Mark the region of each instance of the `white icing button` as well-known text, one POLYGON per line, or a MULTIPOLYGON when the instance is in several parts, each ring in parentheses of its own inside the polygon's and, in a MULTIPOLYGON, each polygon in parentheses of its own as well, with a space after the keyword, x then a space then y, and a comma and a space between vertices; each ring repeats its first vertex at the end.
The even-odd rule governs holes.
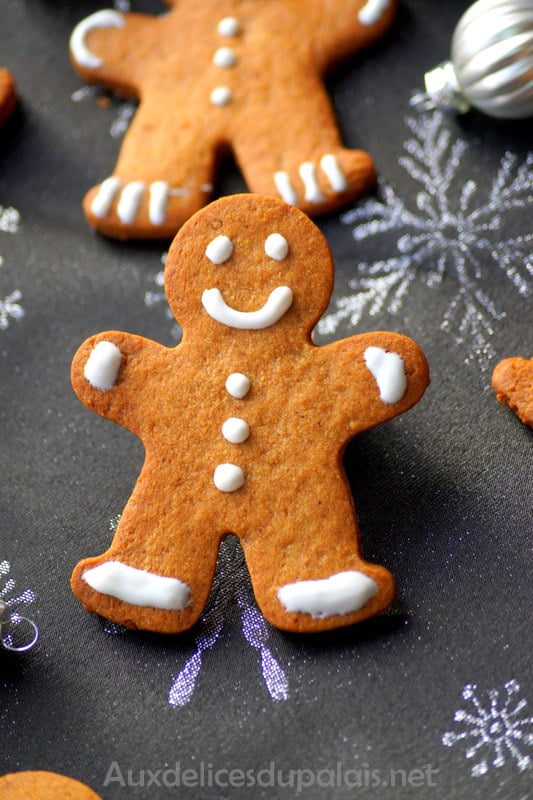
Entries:
POLYGON ((391 404, 398 402, 405 394, 407 387, 407 379, 405 374, 404 363, 400 355, 394 352, 387 352, 383 349, 378 347, 367 347, 364 353, 365 364, 374 377, 378 385, 380 392, 380 398, 384 403, 391 404))
POLYGON ((209 243, 205 251, 205 255, 213 264, 218 265, 223 263, 229 259, 233 252, 233 244, 230 238, 224 235, 219 235, 209 243))
POLYGON ((158 575, 115 561, 109 561, 101 564, 83 573, 83 580, 96 591, 113 597, 136 606, 151 607, 169 610, 183 610, 188 606, 190 599, 190 589, 187 584, 177 579, 158 575))
POLYGON ((102 390, 107 390, 112 389, 115 385, 122 359, 122 355, 120 350, 114 343, 103 340, 96 344, 89 356, 84 369, 84 376, 89 383, 95 388, 102 390))
POLYGON ((225 383, 225 387, 229 395, 237 399, 243 399, 248 393, 251 386, 251 382, 249 378, 241 373, 237 372, 229 375, 225 383))
POLYGON ((245 482, 245 478, 243 470, 239 467, 230 463, 224 463, 217 466, 213 475, 213 481, 217 489, 223 492, 232 492, 237 490, 243 486, 245 482))
POLYGON ((368 26, 377 23, 389 5, 389 0, 368 0, 366 4, 361 8, 358 14, 358 18, 361 23, 368 26))
POLYGON ((244 442, 250 437, 250 429, 248 423, 243 419, 234 417, 230 417, 222 424, 222 434, 226 440, 237 445, 244 442))
POLYGON ((273 233, 268 236, 265 242, 264 248, 267 255, 274 260, 281 261, 285 259, 289 251, 289 247, 288 242, 285 237, 278 233, 273 233))
POLYGON ((375 581, 362 572, 356 571, 347 571, 333 575, 326 579, 300 581, 282 586, 277 593, 278 599, 288 612, 301 612, 309 614, 313 617, 322 619, 335 615, 343 615, 356 611, 365 605, 378 592, 378 587, 375 581))
POLYGON ((216 106, 223 106, 228 104, 232 100, 233 96, 232 91, 228 87, 224 86, 221 86, 214 88, 210 95, 210 99, 212 104, 216 106))
POLYGON ((236 65, 237 59, 234 50, 228 47, 223 47, 218 49, 217 49, 213 57, 213 61, 214 65, 223 68, 230 68, 236 65))
POLYGON ((238 19, 234 17, 225 17, 219 21, 217 28, 219 35, 226 37, 230 37, 238 35, 240 32, 240 25, 238 19))

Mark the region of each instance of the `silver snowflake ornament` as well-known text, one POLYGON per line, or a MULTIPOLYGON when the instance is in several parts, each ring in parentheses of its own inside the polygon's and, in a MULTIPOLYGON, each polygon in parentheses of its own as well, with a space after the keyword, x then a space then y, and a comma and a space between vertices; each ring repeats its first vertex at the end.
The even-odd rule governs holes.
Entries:
POLYGON ((454 721, 463 725, 461 730, 445 732, 441 742, 446 746, 451 747, 459 743, 466 744, 465 759, 476 759, 470 773, 474 778, 488 774, 490 767, 501 768, 509 761, 513 762, 520 772, 530 769, 533 763, 532 758, 524 749, 533 746, 533 717, 524 715, 527 704, 525 699, 516 699, 521 687, 515 680, 510 680, 504 685, 503 690, 493 689, 488 692, 488 702, 484 705, 478 696, 476 684, 467 684, 462 691, 462 698, 469 703, 469 708, 459 708, 454 715, 454 721))

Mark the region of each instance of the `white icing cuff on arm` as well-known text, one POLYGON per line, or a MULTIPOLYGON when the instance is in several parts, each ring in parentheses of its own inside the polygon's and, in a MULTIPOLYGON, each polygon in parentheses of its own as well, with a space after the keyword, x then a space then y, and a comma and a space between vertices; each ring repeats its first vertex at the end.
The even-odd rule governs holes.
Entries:
POLYGON ((104 340, 97 343, 93 349, 86 363, 84 370, 84 376, 93 387, 102 390, 107 390, 112 389, 115 385, 122 359, 122 355, 120 350, 114 343, 104 340))
POLYGON ((282 586, 277 593, 278 598, 287 611, 309 613, 312 617, 321 619, 336 615, 344 615, 355 611, 363 607, 378 591, 378 587, 375 581, 362 572, 356 571, 346 571, 332 575, 326 579, 300 581, 282 586))
POLYGON ((82 576, 84 581, 96 591, 113 597, 136 606, 151 607, 167 610, 184 610, 190 603, 190 589, 188 585, 178 579, 156 575, 147 571, 135 568, 117 561, 109 561, 86 571, 82 576))
POLYGON ((373 346, 366 348, 364 354, 365 364, 374 377, 378 385, 382 402, 389 404, 393 404, 401 400, 407 390, 407 380, 403 360, 400 355, 394 352, 387 352, 381 348, 373 346))

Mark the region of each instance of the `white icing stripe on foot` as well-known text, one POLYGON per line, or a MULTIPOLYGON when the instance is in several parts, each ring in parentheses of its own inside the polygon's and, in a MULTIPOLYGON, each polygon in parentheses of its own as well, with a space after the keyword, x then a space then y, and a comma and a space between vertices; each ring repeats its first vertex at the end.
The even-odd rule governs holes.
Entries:
POLYGON ((309 202, 316 203, 322 202, 324 198, 319 188, 316 176, 316 170, 315 165, 311 162, 303 162, 299 167, 299 174, 304 184, 305 194, 305 200, 309 202))
POLYGON ((356 571, 346 571, 333 575, 326 579, 300 581, 286 585, 280 588, 277 593, 278 598, 287 611, 307 613, 313 617, 321 619, 336 615, 345 615, 360 609, 377 593, 378 587, 375 581, 362 572, 356 571))
POLYGON ((325 154, 320 161, 320 165, 324 173, 328 179, 333 190, 337 192, 344 192, 347 188, 347 182, 344 174, 336 157, 332 154, 325 154))
POLYGON ((380 398, 384 403, 391 404, 398 402, 405 394, 407 387, 407 380, 405 372, 404 363, 400 355, 394 352, 387 352, 383 349, 378 347, 367 347, 364 353, 365 364, 376 380, 380 393, 380 398))
POLYGON ((377 23, 389 6, 389 0, 369 0, 360 10, 358 14, 358 18, 361 23, 368 26, 377 23))
POLYGON ((161 225, 165 222, 169 193, 169 184, 165 181, 155 181, 150 185, 149 200, 149 218, 151 223, 156 226, 161 225))
POLYGON ((274 174, 274 183, 281 198, 287 203, 292 205, 296 205, 298 200, 296 192, 287 172, 283 171, 279 171, 274 174))
POLYGON ((91 204, 91 210, 94 216, 98 218, 103 218, 108 214, 114 200, 121 188, 122 182, 118 177, 112 176, 105 179, 100 186, 91 204))
POLYGON ((70 38, 70 51, 75 61, 81 66, 88 68, 98 68, 104 63, 102 59, 91 52, 86 43, 87 36, 94 28, 105 28, 114 27, 121 28, 125 26, 125 21, 122 15, 117 11, 109 9, 95 12, 80 22, 74 29, 70 38))
POLYGON ((117 208, 117 214, 120 220, 124 224, 129 224, 133 223, 137 214, 145 188, 145 184, 140 181, 134 181, 126 185, 122 191, 120 199, 117 208))
POLYGON ((178 579, 161 576, 115 561, 109 561, 86 571, 82 576, 84 581, 96 591, 113 597, 136 606, 151 607, 168 610, 183 610, 190 604, 190 589, 188 585, 178 579))
POLYGON ((103 340, 98 342, 91 352, 84 368, 84 377, 93 387, 103 391, 112 389, 115 385, 122 360, 122 355, 120 350, 114 343, 103 340))

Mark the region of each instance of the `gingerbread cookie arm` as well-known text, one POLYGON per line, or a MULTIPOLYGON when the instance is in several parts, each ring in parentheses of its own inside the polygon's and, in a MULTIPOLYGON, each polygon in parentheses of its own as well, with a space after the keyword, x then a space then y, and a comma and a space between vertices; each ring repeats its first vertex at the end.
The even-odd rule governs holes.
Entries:
POLYGON ((74 28, 70 40, 70 55, 73 66, 77 73, 88 82, 98 83, 126 96, 138 96, 142 82, 143 74, 146 74, 146 58, 150 58, 150 48, 156 41, 156 18, 140 14, 124 13, 110 9, 98 11, 84 19, 74 28))
POLYGON ((335 13, 331 13, 325 0, 314 0, 314 11, 317 16, 317 21, 313 28, 316 58, 325 70, 356 51, 370 46, 386 32, 395 18, 398 4, 397 0, 343 0, 335 5, 335 13))
POLYGON ((155 393, 154 382, 149 378, 156 372, 162 353, 166 350, 163 346, 142 337, 114 331, 99 334, 88 339, 80 347, 74 357, 71 369, 71 379, 74 390, 83 404, 99 415, 110 419, 137 434, 142 438, 143 424, 142 408, 147 396, 155 393))
MULTIPOLYGON (((371 332, 330 344, 320 349, 321 357, 327 356, 335 366, 335 375, 331 380, 328 388, 334 398, 337 393, 342 395, 351 394, 353 398, 352 404, 346 403, 347 416, 338 422, 340 430, 348 431, 351 436, 384 422, 406 411, 418 402, 429 384, 429 368, 423 352, 414 341, 405 336, 389 332, 371 332)), ((336 413, 340 413, 340 403, 336 413)))

